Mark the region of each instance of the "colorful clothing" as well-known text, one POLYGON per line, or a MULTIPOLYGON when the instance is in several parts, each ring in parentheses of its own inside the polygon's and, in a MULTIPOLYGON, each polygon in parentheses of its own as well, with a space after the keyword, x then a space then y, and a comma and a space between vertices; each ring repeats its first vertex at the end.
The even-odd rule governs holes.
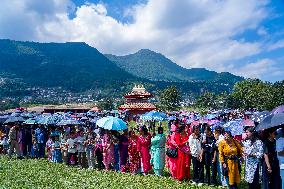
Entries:
MULTIPOLYGON (((251 140, 246 140, 243 142, 244 150, 244 154, 247 156, 245 160, 245 179, 248 183, 252 183, 253 182, 255 173, 258 167, 263 155, 263 144, 261 140, 256 140, 252 145, 251 140), (256 157, 252 157, 251 155, 256 155, 256 157)), ((257 174, 259 174, 258 172, 257 174)))
POLYGON ((51 146, 52 157, 51 161, 57 163, 61 163, 62 161, 61 145, 59 141, 55 141, 51 146))
POLYGON ((138 150, 139 150, 141 154, 141 158, 143 170, 146 175, 151 169, 150 158, 151 160, 150 150, 151 140, 151 136, 150 134, 145 137, 144 138, 141 134, 138 138, 138 150))
POLYGON ((243 152, 241 145, 236 140, 232 139, 232 143, 231 146, 224 140, 219 143, 219 148, 218 146, 219 154, 219 159, 222 164, 225 163, 225 159, 227 159, 228 175, 229 179, 229 183, 230 185, 239 184, 241 179, 239 169, 239 164, 238 159, 233 160, 228 158, 232 157, 236 157, 243 152))
POLYGON ((52 161, 52 149, 51 149, 53 144, 54 144, 53 140, 50 138, 49 138, 46 144, 47 158, 48 161, 52 161))
MULTIPOLYGON (((167 157, 167 165, 173 178, 176 178, 177 161, 177 158, 175 158, 167 157)), ((174 134, 168 136, 167 144, 167 148, 173 149, 176 148, 177 144, 176 146, 176 143, 174 139, 175 137, 175 133, 172 133, 174 134)))
POLYGON ((128 137, 124 135, 123 134, 120 138, 119 148, 120 154, 120 166, 121 172, 126 172, 126 168, 128 156, 128 137))
POLYGON ((165 166, 165 148, 166 138, 164 134, 158 134, 153 138, 151 140, 151 164, 153 165, 154 171, 156 175, 161 176, 165 166))
POLYGON ((120 160, 118 159, 120 159, 119 154, 119 146, 118 139, 116 137, 112 137, 115 139, 113 139, 114 143, 114 169, 115 171, 119 171, 120 169, 120 165, 119 167, 120 163, 119 165, 120 160))
POLYGON ((141 167, 141 163, 140 159, 141 159, 139 154, 138 143, 137 145, 138 141, 138 137, 136 136, 134 140, 131 138, 129 138, 128 152, 129 160, 129 167, 130 173, 137 173, 137 172, 140 168, 141 167))
POLYGON ((108 171, 110 169, 110 165, 114 163, 114 147, 111 137, 109 135, 105 134, 103 137, 102 141, 103 153, 103 162, 105 166, 105 167, 108 171))
POLYGON ((176 134, 174 139, 178 147, 177 167, 176 178, 177 179, 181 181, 185 179, 187 180, 190 179, 190 155, 189 148, 186 144, 185 146, 185 142, 187 142, 189 137, 188 136, 187 134, 183 135, 179 134, 176 134))

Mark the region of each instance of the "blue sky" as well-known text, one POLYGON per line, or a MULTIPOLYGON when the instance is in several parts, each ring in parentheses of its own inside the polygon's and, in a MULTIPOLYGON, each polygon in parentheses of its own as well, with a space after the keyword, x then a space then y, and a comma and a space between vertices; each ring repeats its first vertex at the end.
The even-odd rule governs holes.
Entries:
POLYGON ((163 54, 178 64, 187 68, 202 67, 219 72, 229 72, 246 77, 257 78, 272 82, 284 79, 284 0, 173 0, 48 0, 2 0, 0 8, 0 38, 46 42, 84 41, 104 53, 110 53, 118 55, 123 55, 133 53, 143 48, 150 49, 163 54))

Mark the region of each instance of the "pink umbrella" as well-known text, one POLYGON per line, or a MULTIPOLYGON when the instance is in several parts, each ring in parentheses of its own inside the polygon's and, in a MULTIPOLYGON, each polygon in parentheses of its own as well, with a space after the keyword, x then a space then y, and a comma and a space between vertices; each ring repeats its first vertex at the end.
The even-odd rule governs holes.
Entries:
POLYGON ((196 126, 197 126, 201 123, 199 121, 195 121, 191 123, 191 125, 196 126))
POLYGON ((217 120, 210 120, 206 123, 209 125, 213 125, 221 121, 217 120))
POLYGON ((244 119, 242 122, 242 126, 246 126, 253 127, 255 126, 254 121, 253 121, 249 119, 244 119))

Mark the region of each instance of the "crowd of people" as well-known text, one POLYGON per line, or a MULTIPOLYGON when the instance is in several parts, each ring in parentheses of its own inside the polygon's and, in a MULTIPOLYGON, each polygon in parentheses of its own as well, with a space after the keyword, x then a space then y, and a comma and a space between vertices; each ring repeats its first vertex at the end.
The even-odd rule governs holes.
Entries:
POLYGON ((256 132, 253 127, 248 127, 244 129, 245 137, 241 138, 232 136, 231 131, 218 126, 213 128, 204 122, 197 125, 190 124, 182 119, 177 119, 169 122, 169 130, 165 132, 163 127, 159 126, 156 132, 150 132, 148 126, 143 125, 133 129, 129 129, 122 132, 105 130, 96 126, 85 125, 69 126, 51 126, 37 125, 29 126, 18 123, 10 124, 2 128, 0 135, 1 139, 0 148, 2 154, 7 154, 10 158, 14 153, 19 158, 47 158, 49 162, 60 163, 64 163, 70 166, 75 166, 79 168, 100 169, 110 170, 125 173, 164 176, 167 168, 171 176, 178 181, 190 181, 191 184, 200 185, 206 184, 211 185, 227 186, 232 189, 236 189, 241 181, 241 175, 244 175, 244 180, 248 183, 249 189, 256 189, 260 188, 269 189, 279 189, 284 188, 283 184, 284 158, 284 149, 283 128, 277 129, 270 129, 260 132, 256 132))

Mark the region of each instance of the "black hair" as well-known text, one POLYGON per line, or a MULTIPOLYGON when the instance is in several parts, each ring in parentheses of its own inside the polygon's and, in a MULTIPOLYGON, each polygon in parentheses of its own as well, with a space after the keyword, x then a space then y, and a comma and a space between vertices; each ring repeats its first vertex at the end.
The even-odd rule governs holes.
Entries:
POLYGON ((248 138, 250 139, 252 144, 258 139, 258 134, 253 127, 249 127, 251 128, 247 128, 246 131, 248 131, 252 133, 251 137, 248 138))
POLYGON ((218 132, 218 133, 222 133, 222 128, 219 126, 217 126, 217 128, 216 126, 214 130, 218 132))
POLYGON ((163 127, 158 127, 158 134, 163 134, 163 127))
POLYGON ((205 131, 208 131, 212 132, 211 127, 208 125, 205 126, 205 131))
POLYGON ((195 125, 194 127, 193 125, 193 131, 198 130, 196 129, 200 130, 200 127, 195 125))
POLYGON ((148 130, 146 126, 144 125, 140 128, 144 134, 147 135, 148 134, 148 130))
POLYGON ((181 126, 177 128, 177 133, 182 133, 184 131, 185 127, 186 126, 181 126))

